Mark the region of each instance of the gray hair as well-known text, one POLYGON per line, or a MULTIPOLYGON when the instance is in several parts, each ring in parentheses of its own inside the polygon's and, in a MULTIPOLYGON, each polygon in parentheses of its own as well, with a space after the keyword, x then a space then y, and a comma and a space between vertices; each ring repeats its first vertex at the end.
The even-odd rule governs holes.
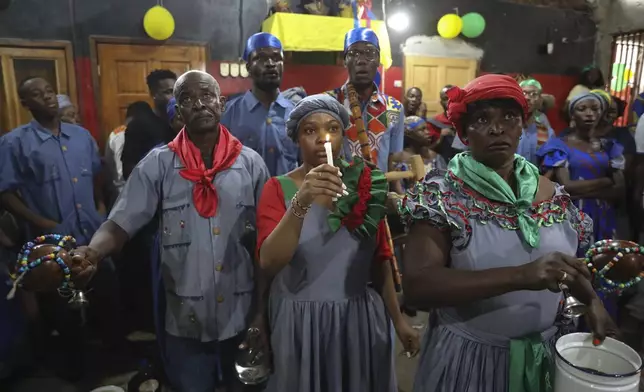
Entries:
POLYGON ((327 94, 317 94, 306 97, 299 101, 293 110, 292 110, 286 123, 287 135, 294 141, 296 141, 300 123, 307 117, 312 114, 322 112, 330 115, 335 118, 338 122, 342 124, 343 130, 348 129, 351 125, 349 112, 338 100, 327 94))
POLYGON ((214 85, 215 94, 220 95, 221 93, 220 86, 216 79, 211 75, 209 73, 197 70, 189 70, 180 76, 176 81, 173 90, 173 94, 178 101, 178 95, 182 89, 186 79, 197 76, 204 76, 209 82, 211 81, 214 85))

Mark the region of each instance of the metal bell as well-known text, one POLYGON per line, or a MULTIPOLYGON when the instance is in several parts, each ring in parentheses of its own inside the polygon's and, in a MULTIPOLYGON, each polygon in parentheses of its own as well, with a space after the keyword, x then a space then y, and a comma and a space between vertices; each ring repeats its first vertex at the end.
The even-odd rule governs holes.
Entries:
POLYGON ((564 318, 570 319, 574 319, 578 318, 586 313, 587 309, 586 305, 581 302, 574 297, 569 294, 568 286, 560 283, 559 286, 564 295, 564 303, 562 309, 562 313, 564 318))
POLYGON ((72 297, 69 302, 70 307, 73 309, 84 309, 88 307, 89 305, 89 301, 87 297, 83 291, 77 290, 79 291, 75 291, 72 297))
POLYGON ((271 370, 268 364, 266 355, 261 349, 257 350, 253 348, 259 341, 259 335, 260 331, 256 328, 249 328, 247 332, 247 336, 249 347, 245 350, 238 352, 235 364, 235 368, 238 380, 245 385, 259 385, 265 383, 269 378, 271 370))

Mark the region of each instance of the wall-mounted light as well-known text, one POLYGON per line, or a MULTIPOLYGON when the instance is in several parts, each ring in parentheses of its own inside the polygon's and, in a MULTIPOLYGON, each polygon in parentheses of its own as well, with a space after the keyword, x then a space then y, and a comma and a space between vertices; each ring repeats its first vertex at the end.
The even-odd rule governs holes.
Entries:
POLYGON ((387 26, 391 29, 395 31, 401 32, 406 30, 410 27, 411 19, 410 7, 406 6, 402 0, 395 0, 388 4, 386 9, 387 19, 387 26))

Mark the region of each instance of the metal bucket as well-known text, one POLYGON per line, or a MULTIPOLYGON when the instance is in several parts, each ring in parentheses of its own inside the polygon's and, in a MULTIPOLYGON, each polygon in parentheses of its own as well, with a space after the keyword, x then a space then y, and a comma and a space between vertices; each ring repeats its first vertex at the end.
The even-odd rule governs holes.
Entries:
POLYGON ((625 344, 608 337, 599 347, 592 344, 593 337, 588 333, 573 333, 561 337, 556 343, 556 364, 554 388, 554 392, 638 392, 642 367, 642 359, 637 352, 625 344))

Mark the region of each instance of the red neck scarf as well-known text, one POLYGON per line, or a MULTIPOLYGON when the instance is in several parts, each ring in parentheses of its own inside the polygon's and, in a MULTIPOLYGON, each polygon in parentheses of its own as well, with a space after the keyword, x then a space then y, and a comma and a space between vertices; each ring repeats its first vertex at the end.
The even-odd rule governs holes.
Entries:
POLYGON ((447 116, 449 120, 454 126, 464 144, 468 144, 463 137, 462 116, 467 112, 467 104, 483 100, 508 98, 514 100, 522 107, 524 116, 524 123, 527 119, 528 111, 528 105, 522 90, 516 80, 506 75, 487 74, 479 77, 473 80, 462 89, 458 87, 453 87, 446 92, 449 100, 447 116))
POLYGON ((239 155, 242 149, 242 144, 220 123, 219 128, 219 140, 213 151, 213 165, 212 169, 206 169, 200 151, 189 139, 184 127, 168 146, 179 158, 184 167, 179 173, 183 178, 194 183, 193 192, 193 201, 196 209, 200 216, 207 218, 215 216, 217 209, 218 199, 216 190, 213 181, 216 174, 231 167, 239 155))

